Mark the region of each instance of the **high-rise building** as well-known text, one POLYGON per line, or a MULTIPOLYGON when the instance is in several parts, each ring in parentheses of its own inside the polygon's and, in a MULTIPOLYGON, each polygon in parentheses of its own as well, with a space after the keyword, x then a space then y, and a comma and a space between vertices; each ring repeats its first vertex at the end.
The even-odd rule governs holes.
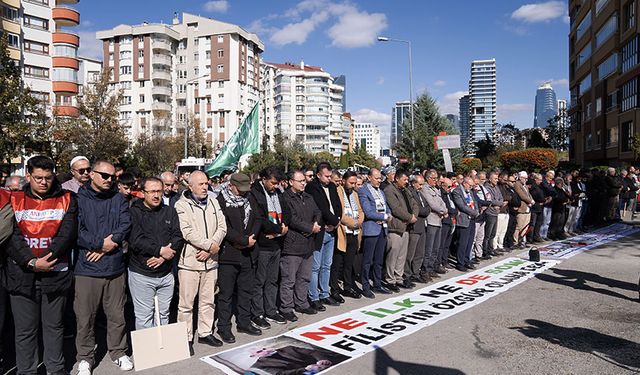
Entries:
POLYGON ((569 0, 568 7, 570 22, 569 45, 569 64, 570 100, 567 111, 570 129, 569 156, 571 161, 586 167, 604 165, 616 166, 634 162, 633 139, 638 133, 640 118, 639 100, 640 64, 639 52, 640 36, 638 35, 640 16, 637 0, 623 1, 591 1, 569 0))
POLYGON ((381 156, 380 133, 378 126, 371 123, 362 123, 356 122, 353 127, 353 147, 364 147, 369 154, 377 158, 381 156))
POLYGON ((265 74, 263 85, 266 93, 273 93, 265 95, 265 123, 263 127, 267 135, 271 138, 280 133, 285 141, 297 142, 303 145, 307 151, 315 153, 325 151, 329 152, 338 157, 343 152, 343 120, 342 95, 345 88, 335 84, 331 75, 320 67, 307 65, 303 61, 298 64, 288 63, 281 64, 273 63, 264 63, 262 69, 265 74))
POLYGON ((104 67, 112 69, 112 86, 124 90, 124 102, 120 109, 120 117, 128 126, 129 137, 134 140, 141 135, 168 134, 178 135, 193 127, 196 119, 204 133, 208 144, 218 147, 228 140, 260 98, 260 61, 264 46, 256 34, 247 32, 239 26, 183 12, 182 21, 175 14, 172 24, 148 23, 137 25, 120 25, 110 30, 96 32, 97 38, 103 41, 104 67))
POLYGON ((410 110, 411 106, 409 101, 400 101, 395 103, 395 105, 392 110, 392 119, 390 137, 390 144, 391 148, 394 148, 395 144, 401 141, 402 137, 402 125, 405 119, 410 117, 410 110))
POLYGON ((458 115, 452 114, 446 114, 445 116, 451 125, 452 126, 457 129, 459 128, 459 119, 458 115))
POLYGON ((347 82, 346 75, 340 75, 336 77, 334 77, 334 84, 341 86, 344 88, 342 99, 342 106, 344 111, 347 111, 347 82))
POLYGON ((470 111, 469 142, 474 143, 484 139, 487 135, 492 139, 494 136, 497 122, 496 111, 497 92, 496 87, 496 59, 488 60, 476 60, 471 63, 471 77, 469 83, 469 91, 470 111))
POLYGON ((0 0, 0 34, 6 34, 8 38, 8 49, 10 57, 16 61, 22 69, 24 84, 29 87, 33 95, 45 105, 49 116, 54 113, 60 116, 77 116, 78 73, 79 65, 77 53, 80 43, 78 35, 67 30, 80 24, 80 13, 67 5, 77 4, 80 0, 35 0, 31 1, 9 0, 0 0))
POLYGON ((463 95, 459 100, 459 129, 461 137, 461 145, 467 144, 469 142, 470 122, 470 95, 463 95))
POLYGON ((557 115, 558 111, 558 104, 555 91, 549 83, 546 83, 537 88, 535 99, 534 117, 533 128, 544 128, 548 126, 548 121, 557 115))

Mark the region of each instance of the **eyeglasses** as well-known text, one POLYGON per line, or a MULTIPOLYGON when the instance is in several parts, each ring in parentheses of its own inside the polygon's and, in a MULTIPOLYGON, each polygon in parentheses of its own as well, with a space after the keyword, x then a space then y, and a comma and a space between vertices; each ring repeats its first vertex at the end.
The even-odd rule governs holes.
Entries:
POLYGON ((509 183, 514 183, 517 181, 513 180, 508 180, 509 183))
POLYGON ((73 169, 79 174, 82 175, 86 173, 89 173, 91 170, 91 168, 81 168, 77 169, 73 169))
POLYGON ((39 183, 43 182, 41 181, 52 182, 54 178, 54 176, 35 176, 31 175, 31 178, 38 183, 39 183))
POLYGON ((144 193, 151 194, 151 195, 162 194, 164 193, 163 190, 144 190, 144 193))
POLYGON ((296 180, 294 179, 291 181, 296 182, 304 184, 306 183, 306 180, 302 179, 304 180, 296 180))
POLYGON ((93 172, 98 174, 100 175, 102 179, 107 180, 112 179, 110 180, 114 180, 116 176, 105 172, 96 171, 94 170, 93 172))

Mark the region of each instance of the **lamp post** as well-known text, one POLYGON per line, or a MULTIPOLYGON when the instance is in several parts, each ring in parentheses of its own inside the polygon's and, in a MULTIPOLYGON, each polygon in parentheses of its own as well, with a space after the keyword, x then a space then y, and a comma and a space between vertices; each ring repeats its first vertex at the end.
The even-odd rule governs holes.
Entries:
POLYGON ((199 79, 209 76, 207 74, 203 74, 203 75, 196 77, 186 81, 185 85, 187 86, 186 88, 187 114, 185 121, 184 138, 184 159, 188 158, 188 144, 189 122, 189 93, 190 91, 188 86, 199 79))
POLYGON ((415 134, 414 115, 413 94, 412 71, 412 54, 411 41, 408 40, 396 39, 383 36, 378 36, 377 39, 380 42, 393 42, 406 43, 408 47, 409 69, 410 103, 411 128, 412 132, 412 164, 416 165, 415 164, 415 134))

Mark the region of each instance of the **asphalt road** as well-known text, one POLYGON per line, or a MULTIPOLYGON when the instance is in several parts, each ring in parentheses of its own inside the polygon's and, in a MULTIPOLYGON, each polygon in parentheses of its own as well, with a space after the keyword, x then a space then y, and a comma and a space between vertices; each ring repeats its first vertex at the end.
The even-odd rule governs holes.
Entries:
MULTIPOLYGON (((640 234, 597 248, 563 261, 553 268, 491 299, 355 360, 331 369, 331 374, 509 374, 627 374, 640 373, 640 304, 638 300, 638 281, 640 270, 640 234)), ((218 374, 222 372, 198 360, 203 356, 215 353, 210 347, 195 344, 196 355, 184 361, 140 372, 140 374, 218 374)), ((338 307, 328 308, 327 312, 313 316, 303 316, 298 322, 272 328, 261 337, 273 336, 324 318, 368 305, 371 300, 359 299, 338 307)), ((106 355, 93 374, 122 374, 106 355)), ((225 345, 221 350, 252 342, 251 336, 239 334, 235 345, 225 345)), ((445 275, 444 279, 461 274, 454 270, 445 275)))

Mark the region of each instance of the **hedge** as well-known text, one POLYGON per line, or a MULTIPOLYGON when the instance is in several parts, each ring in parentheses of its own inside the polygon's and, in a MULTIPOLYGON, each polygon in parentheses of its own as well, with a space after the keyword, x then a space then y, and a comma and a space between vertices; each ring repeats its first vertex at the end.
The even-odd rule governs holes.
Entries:
POLYGON ((483 167, 482 161, 478 158, 463 158, 459 167, 459 168, 462 173, 466 173, 472 170, 480 171, 483 167))
POLYGON ((514 171, 521 170, 538 172, 542 170, 548 170, 556 168, 559 162, 556 151, 552 149, 544 148, 533 148, 524 150, 503 153, 500 157, 500 159, 505 169, 514 171))

